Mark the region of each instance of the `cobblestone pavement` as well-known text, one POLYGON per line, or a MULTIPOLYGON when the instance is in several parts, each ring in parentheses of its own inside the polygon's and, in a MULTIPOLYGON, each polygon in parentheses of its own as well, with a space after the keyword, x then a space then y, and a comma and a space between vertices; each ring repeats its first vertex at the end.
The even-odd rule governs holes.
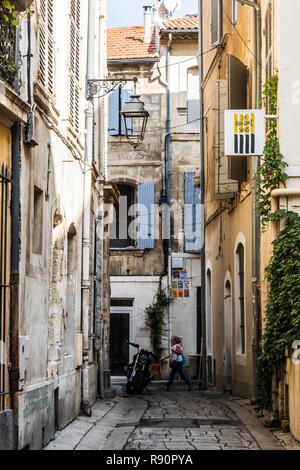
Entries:
POLYGON ((119 396, 106 402, 99 400, 93 408, 92 418, 80 416, 63 430, 56 433, 55 440, 49 443, 45 450, 171 450, 249 450, 284 449, 280 444, 245 407, 239 405, 238 400, 221 394, 202 392, 196 387, 190 392, 185 391, 184 385, 175 382, 170 392, 160 391, 161 384, 154 384, 149 387, 149 393, 145 392, 141 395, 132 397, 121 392, 119 396))
POLYGON ((246 427, 234 413, 220 401, 220 397, 215 395, 204 395, 197 391, 187 392, 178 390, 167 392, 154 391, 147 399, 149 406, 141 421, 128 440, 125 449, 154 450, 222 450, 226 449, 245 450, 260 450, 259 446, 246 427))

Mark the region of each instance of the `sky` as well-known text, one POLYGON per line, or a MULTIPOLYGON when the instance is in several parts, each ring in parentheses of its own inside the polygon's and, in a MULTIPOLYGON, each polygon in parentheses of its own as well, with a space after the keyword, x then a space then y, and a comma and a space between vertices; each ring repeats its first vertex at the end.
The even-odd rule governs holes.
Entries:
MULTIPOLYGON (((130 26, 135 25, 143 25, 143 6, 153 4, 155 0, 107 0, 107 7, 108 27, 130 26)), ((173 18, 185 16, 187 14, 194 14, 198 12, 198 0, 181 0, 181 7, 173 16, 173 18)))

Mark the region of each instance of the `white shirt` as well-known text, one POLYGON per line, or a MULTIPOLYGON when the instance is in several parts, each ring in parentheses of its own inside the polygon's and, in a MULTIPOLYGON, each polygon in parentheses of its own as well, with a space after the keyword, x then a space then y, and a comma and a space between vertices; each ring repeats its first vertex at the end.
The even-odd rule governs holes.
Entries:
POLYGON ((178 344, 177 344, 173 346, 170 351, 171 355, 171 360, 178 362, 182 362, 183 360, 182 355, 183 347, 178 344), (176 346, 179 346, 181 349, 181 354, 177 354, 175 351, 176 346))

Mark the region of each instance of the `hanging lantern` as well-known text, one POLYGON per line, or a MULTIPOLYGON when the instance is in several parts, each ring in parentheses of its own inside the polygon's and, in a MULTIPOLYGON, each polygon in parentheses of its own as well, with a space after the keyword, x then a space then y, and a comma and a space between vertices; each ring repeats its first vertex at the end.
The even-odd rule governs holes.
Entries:
POLYGON ((132 146, 136 148, 144 138, 146 128, 149 115, 148 111, 146 111, 144 107, 144 103, 139 99, 140 95, 135 94, 130 96, 130 101, 125 103, 124 107, 120 113, 122 117, 124 124, 126 136, 132 146))

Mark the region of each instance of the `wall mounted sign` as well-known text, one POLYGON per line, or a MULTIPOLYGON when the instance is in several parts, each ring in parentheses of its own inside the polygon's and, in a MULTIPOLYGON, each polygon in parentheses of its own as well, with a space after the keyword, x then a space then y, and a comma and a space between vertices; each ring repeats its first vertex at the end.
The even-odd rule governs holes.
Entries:
POLYGON ((265 116, 263 110, 227 110, 225 113, 225 156, 232 156, 230 157, 239 156, 258 156, 263 155, 264 149, 265 125, 265 116))

